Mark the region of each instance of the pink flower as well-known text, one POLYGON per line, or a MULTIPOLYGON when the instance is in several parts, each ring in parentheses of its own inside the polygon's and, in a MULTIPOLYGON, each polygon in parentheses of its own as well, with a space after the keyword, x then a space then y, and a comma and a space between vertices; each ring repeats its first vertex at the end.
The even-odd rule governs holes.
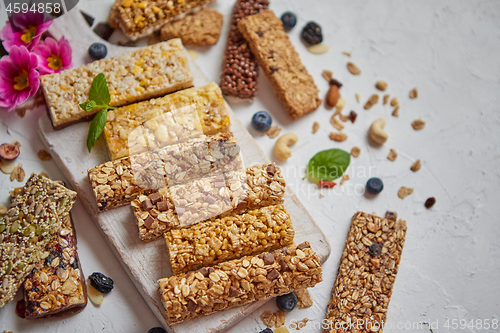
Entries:
POLYGON ((38 63, 36 55, 29 52, 27 48, 23 46, 19 47, 14 45, 10 49, 10 55, 0 58, 0 107, 8 107, 8 111, 12 111, 16 105, 21 104, 37 92, 40 84, 39 78, 39 74, 36 70, 38 63))
POLYGON ((25 46, 30 52, 38 42, 43 32, 47 30, 52 22, 53 21, 44 22, 45 18, 43 13, 29 11, 26 13, 13 14, 12 16, 5 26, 0 32, 0 37, 3 41, 3 45, 6 51, 9 52, 12 46, 25 46))
POLYGON ((41 75, 48 74, 57 73, 72 66, 72 50, 68 41, 63 37, 58 41, 48 36, 45 40, 39 42, 32 51, 38 56, 38 69, 41 75))

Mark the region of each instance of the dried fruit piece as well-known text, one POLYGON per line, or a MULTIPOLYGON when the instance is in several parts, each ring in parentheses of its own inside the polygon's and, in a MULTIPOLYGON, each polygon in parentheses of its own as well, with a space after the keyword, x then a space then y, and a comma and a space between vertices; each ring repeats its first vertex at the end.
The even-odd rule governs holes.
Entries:
POLYGON ((397 105, 394 109, 394 111, 392 113, 393 116, 398 117, 399 115, 399 105, 397 105))
POLYGON ((387 82, 383 81, 384 80, 380 80, 376 82, 375 87, 380 90, 383 91, 385 91, 386 90, 388 86, 387 82))
POLYGON ((10 175, 10 180, 12 181, 16 180, 19 182, 23 182, 23 181, 25 177, 25 172, 23 168, 22 169, 22 164, 18 164, 12 171, 10 175))
POLYGON ((10 160, 3 160, 2 158, 1 162, 0 169, 3 173, 7 174, 11 174, 15 167, 15 165, 14 161, 10 160))
POLYGON ((88 284, 87 287, 87 295, 94 305, 98 306, 103 303, 104 298, 101 292, 97 291, 92 285, 88 284))
POLYGON ((360 148, 358 147, 353 147, 351 151, 351 155, 354 157, 358 157, 360 154, 360 148))
POLYGON ((335 128, 340 131, 343 129, 344 129, 344 125, 335 117, 335 113, 331 118, 330 121, 334 128, 335 128))
POLYGON ((330 83, 330 81, 333 77, 333 72, 329 70, 323 70, 322 75, 325 80, 330 83))
POLYGON ((436 199, 433 197, 428 198, 425 202, 425 206, 428 210, 429 209, 436 203, 436 199))
POLYGON ((390 151, 387 157, 389 160, 394 161, 395 161, 398 156, 397 152, 393 149, 390 149, 390 151))
POLYGON ((277 328, 272 332, 275 333, 289 333, 288 329, 284 326, 277 328))
POLYGON ((149 331, 148 329, 148 333, 166 333, 166 331, 161 327, 156 327, 152 328, 149 331))
POLYGON ((89 277, 90 284, 98 291, 105 294, 109 293, 113 288, 113 280, 103 274, 98 272, 93 272, 89 277))
POLYGON ((411 195, 412 194, 414 190, 413 188, 401 187, 398 191, 398 196, 402 199, 403 199, 409 195, 411 195))
POLYGON ((409 97, 410 99, 414 99, 418 97, 418 93, 417 88, 412 89, 409 93, 409 97))
POLYGON ((269 138, 273 139, 277 137, 280 134, 281 130, 282 129, 277 126, 274 125, 270 127, 268 131, 267 131, 262 134, 268 135, 269 138))
POLYGON ((18 157, 20 153, 20 151, 19 146, 13 144, 9 144, 5 143, 1 145, 0 146, 0 157, 6 160, 12 160, 18 157))
POLYGON ((314 54, 321 54, 325 53, 329 50, 329 46, 326 44, 320 43, 322 44, 316 44, 309 47, 308 46, 308 51, 314 54))
POLYGON ((416 130, 420 130, 424 128, 426 123, 420 119, 419 119, 412 121, 412 127, 416 130))
POLYGON ((357 113, 355 111, 351 110, 349 116, 349 118, 353 124, 356 121, 357 117, 357 113))
POLYGON ((43 161, 48 161, 52 159, 51 155, 45 150, 39 150, 37 154, 38 158, 43 161))
POLYGON ((420 170, 421 166, 421 162, 420 160, 416 160, 411 167, 411 169, 414 173, 415 172, 419 170, 420 170))
POLYGON ((332 132, 329 134, 329 138, 334 141, 338 142, 342 142, 346 140, 347 139, 347 135, 345 133, 341 133, 337 132, 337 133, 332 132))
POLYGON ((317 122, 314 122, 313 125, 312 132, 313 134, 317 132, 319 130, 320 126, 321 125, 317 122))
POLYGON ((337 103, 340 97, 339 87, 336 85, 332 85, 329 90, 326 97, 327 101, 330 106, 336 106, 337 103))
POLYGON ((317 23, 311 21, 307 23, 305 27, 303 29, 301 35, 302 37, 308 44, 313 45, 321 43, 323 39, 321 28, 317 23))
POLYGON ((362 72, 361 71, 354 63, 350 62, 347 63, 347 68, 350 73, 354 75, 358 75, 362 72))
POLYGON ((391 95, 386 94, 388 95, 384 95, 383 100, 383 105, 386 105, 388 103, 390 96, 391 95))
POLYGON ((395 106, 399 105, 399 101, 397 97, 396 97, 392 98, 392 99, 390 103, 391 106, 395 106))
POLYGON ((330 181, 320 180, 318 184, 320 188, 332 188, 338 184, 332 181, 330 181))
POLYGON ((380 97, 376 94, 373 94, 368 100, 364 106, 364 109, 368 110, 369 109, 378 102, 379 98, 380 97))

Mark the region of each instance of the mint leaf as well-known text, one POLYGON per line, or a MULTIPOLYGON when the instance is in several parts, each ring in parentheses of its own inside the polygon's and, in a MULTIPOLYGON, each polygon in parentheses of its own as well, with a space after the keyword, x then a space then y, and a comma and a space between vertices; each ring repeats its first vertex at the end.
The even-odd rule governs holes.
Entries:
POLYGON ((101 109, 95 116, 93 120, 90 125, 87 140, 87 147, 90 154, 91 149, 95 144, 96 141, 102 132, 106 124, 107 120, 107 109, 101 109))
POLYGON ((350 154, 343 150, 334 148, 336 149, 325 150, 318 153, 309 161, 307 168, 307 175, 320 180, 332 181, 342 176, 347 169, 350 163, 350 154))
POLYGON ((85 102, 80 104, 80 107, 87 112, 91 112, 97 106, 95 101, 91 100, 92 101, 85 102))
POLYGON ((111 100, 109 90, 107 85, 107 81, 103 73, 99 73, 93 80, 89 93, 89 100, 94 101, 96 105, 103 106, 109 104, 111 100))

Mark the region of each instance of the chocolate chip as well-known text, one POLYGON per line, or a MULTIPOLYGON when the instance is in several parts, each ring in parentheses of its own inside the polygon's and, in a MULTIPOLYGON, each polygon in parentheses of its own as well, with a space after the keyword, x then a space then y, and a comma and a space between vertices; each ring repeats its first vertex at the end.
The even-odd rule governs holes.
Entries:
POLYGON ((369 245, 369 253, 372 257, 376 257, 381 255, 381 251, 383 246, 383 244, 374 242, 370 247, 369 245))
POLYGON ((278 71, 278 68, 274 66, 270 66, 269 68, 270 70, 270 74, 273 74, 278 71))
POLYGON ((204 267, 198 270, 198 272, 200 272, 204 277, 208 277, 209 273, 208 269, 204 267))
POLYGON ((142 202, 142 209, 146 211, 152 210, 153 206, 150 199, 147 199, 142 202))
POLYGON ((274 263, 275 261, 275 257, 273 253, 265 253, 262 258, 264 262, 265 265, 270 265, 274 263))
POLYGON ((207 194, 206 201, 211 204, 217 203, 215 202, 217 201, 215 197, 210 194, 208 196, 207 194))
POLYGON ((272 281, 277 278, 278 278, 280 274, 274 267, 267 275, 267 279, 271 281, 272 281))
POLYGON ((144 221, 144 226, 149 229, 153 223, 154 222, 154 218, 150 215, 148 214, 147 218, 144 221))
POLYGON ((189 300, 187 306, 187 310, 190 312, 195 312, 196 308, 196 304, 191 300, 189 300))
POLYGON ((209 274, 215 272, 214 268, 213 267, 209 267, 208 270, 208 272, 209 274))
POLYGON ((303 243, 298 245, 297 248, 298 249, 302 250, 306 248, 310 248, 311 247, 309 243, 305 242, 303 243))
POLYGON ((215 187, 218 188, 222 188, 226 186, 225 182, 223 180, 222 182, 216 181, 215 183, 215 187))
POLYGON ((170 205, 171 204, 167 201, 162 201, 158 202, 157 206, 158 210, 162 212, 167 210, 171 208, 170 205))
POLYGON ((263 32, 261 31, 257 31, 256 33, 259 37, 263 37, 263 32))
POLYGON ((113 34, 114 30, 108 23, 104 22, 100 22, 94 27, 93 31, 104 40, 108 41, 112 34, 113 34))
POLYGON ((386 214, 385 218, 389 220, 396 221, 397 219, 397 213, 395 212, 387 211, 386 214))
POLYGON ((158 193, 154 193, 150 195, 149 196, 150 201, 151 199, 152 204, 155 204, 163 199, 163 197, 160 193, 156 192, 158 193))
POLYGON ((267 172, 270 177, 273 177, 275 175, 276 171, 276 166, 273 164, 269 164, 266 169, 267 172))
POLYGON ((239 292, 235 287, 231 286, 229 290, 229 297, 237 297, 239 294, 239 292))
POLYGON ((281 265, 281 271, 283 272, 290 271, 290 269, 284 259, 281 259, 279 262, 280 267, 281 265))
POLYGON ((248 201, 243 200, 239 202, 237 206, 237 210, 243 211, 242 210, 246 209, 248 203, 246 202, 248 201))

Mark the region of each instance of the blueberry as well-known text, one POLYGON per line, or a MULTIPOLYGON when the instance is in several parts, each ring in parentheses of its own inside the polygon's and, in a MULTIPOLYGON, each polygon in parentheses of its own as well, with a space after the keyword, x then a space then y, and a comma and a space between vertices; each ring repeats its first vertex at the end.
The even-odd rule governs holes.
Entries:
POLYGON ((99 60, 105 58, 107 54, 107 49, 105 45, 101 43, 94 43, 89 47, 88 52, 90 57, 94 60, 99 60))
POLYGON ((272 123, 272 119, 270 115, 265 111, 257 111, 252 118, 251 124, 254 129, 260 132, 265 132, 270 128, 272 123))
POLYGON ((289 30, 293 28, 296 24, 297 23, 297 19, 295 15, 291 12, 285 12, 281 17, 282 23, 283 21, 283 26, 285 30, 289 30))
POLYGON ((110 292, 113 288, 113 280, 103 274, 98 272, 93 272, 89 277, 90 283, 95 289, 104 294, 106 294, 110 292))
POLYGON ((292 311, 296 306, 297 304, 297 298, 296 296, 293 292, 291 293, 280 296, 279 295, 276 299, 276 304, 277 306, 281 311, 288 312, 292 311))
POLYGON ((273 330, 269 328, 267 328, 263 330, 258 333, 273 333, 273 330))
POLYGON ((381 179, 377 178, 370 178, 367 182, 366 186, 366 190, 370 193, 372 194, 376 194, 380 193, 383 189, 383 183, 381 179))
POLYGON ((153 327, 155 328, 151 328, 148 332, 149 333, 166 333, 166 331, 161 327, 153 327))
POLYGON ((301 36, 308 44, 313 45, 321 43, 323 39, 321 28, 318 24, 312 21, 307 23, 307 25, 303 28, 301 36))

